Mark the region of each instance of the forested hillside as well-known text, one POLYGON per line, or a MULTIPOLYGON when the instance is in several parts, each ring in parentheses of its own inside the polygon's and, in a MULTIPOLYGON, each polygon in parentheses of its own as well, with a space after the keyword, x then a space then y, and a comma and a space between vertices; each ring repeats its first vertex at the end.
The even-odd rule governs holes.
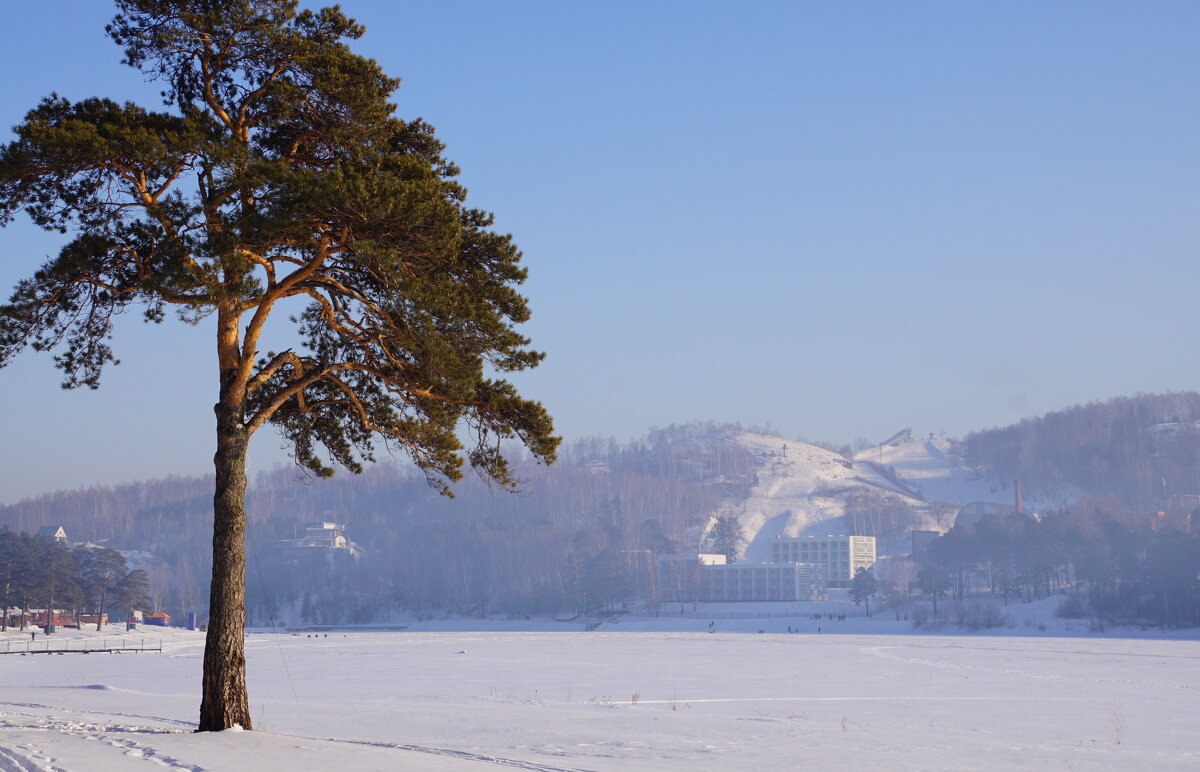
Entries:
MULTIPOLYGON (((611 440, 584 439, 560 451, 560 462, 549 468, 526 461, 517 468, 525 483, 517 496, 498 491, 471 477, 456 487, 453 500, 435 493, 418 473, 390 463, 375 465, 361 475, 338 475, 331 479, 305 478, 291 467, 260 475, 249 491, 249 608, 255 623, 293 611, 311 622, 359 622, 384 617, 397 606, 419 613, 436 609, 473 613, 555 613, 564 609, 603 606, 624 598, 649 574, 645 550, 697 549, 707 521, 723 497, 738 496, 753 479, 755 459, 730 438, 740 427, 699 423, 653 430, 642 440, 621 446, 611 440), (325 553, 301 555, 279 548, 278 541, 294 537, 301 523, 325 519, 347 524, 346 536, 362 547, 362 558, 325 553)), ((211 481, 200 476, 61 492, 0 507, 0 526, 27 532, 49 523, 64 525, 72 541, 92 541, 123 550, 151 552, 156 559, 147 566, 159 584, 172 588, 163 601, 168 611, 205 610, 211 526, 211 481)))
MULTIPOLYGON (((810 533, 852 533, 878 537, 881 554, 903 554, 913 528, 945 528, 959 505, 989 491, 988 475, 1005 497, 1014 477, 1043 500, 1084 503, 1108 496, 1105 511, 1146 526, 1144 514, 1164 508, 1188 531, 1200 483, 1200 393, 1118 399, 1064 410, 1008 427, 969 434, 962 446, 972 470, 963 466, 949 443, 904 441, 856 458, 734 425, 699 423, 653 430, 635 443, 586 438, 563 448, 553 468, 519 459, 515 469, 524 482, 520 494, 507 494, 470 477, 455 488, 455 499, 441 496, 413 469, 387 462, 329 479, 305 477, 294 466, 259 475, 248 493, 249 611, 254 625, 277 621, 333 624, 377 621, 400 612, 533 615, 610 608, 630 599, 652 596, 653 554, 718 549, 709 528, 720 518, 741 524, 747 560, 766 560, 774 536, 810 533), (349 550, 290 550, 281 543, 303 533, 303 523, 320 520, 346 524, 345 535, 362 550, 356 559, 349 550)), ((207 608, 212 502, 211 481, 203 477, 180 477, 61 492, 0 507, 0 527, 30 533, 47 524, 64 525, 72 542, 93 542, 121 550, 150 577, 151 605, 174 615, 207 608)))
POLYGON ((1001 482, 1019 478, 1025 488, 1071 499, 1076 491, 1112 495, 1129 505, 1146 508, 1161 508, 1168 497, 1200 495, 1200 393, 1188 392, 1118 398, 1062 410, 1006 427, 971 433, 965 440, 967 461, 1001 482))

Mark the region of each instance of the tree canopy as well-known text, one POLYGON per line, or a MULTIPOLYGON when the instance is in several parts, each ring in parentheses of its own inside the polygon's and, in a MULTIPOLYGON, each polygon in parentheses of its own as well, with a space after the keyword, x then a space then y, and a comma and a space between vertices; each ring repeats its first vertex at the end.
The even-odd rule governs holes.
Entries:
POLYGON ((526 275, 512 237, 492 231, 492 215, 466 205, 466 192, 427 122, 397 118, 390 96, 399 83, 348 47, 364 30, 338 8, 300 10, 294 0, 117 0, 118 13, 106 31, 123 50, 125 63, 163 84, 163 112, 100 97, 75 102, 51 94, 14 129, 17 139, 0 149, 0 225, 23 210, 40 227, 71 235, 57 256, 17 287, 0 312, 0 366, 27 347, 54 352, 66 387, 97 387, 103 368, 116 360, 111 341, 114 318, 135 307, 151 322, 162 322, 171 309, 186 323, 214 323, 219 386, 216 414, 213 574, 200 729, 251 727, 245 692, 243 647, 245 458, 249 438, 269 422, 289 441, 298 463, 324 477, 337 465, 358 472, 379 443, 411 457, 433 486, 447 494, 465 463, 504 488, 516 485, 503 451, 504 439, 520 441, 540 460, 552 462, 558 442, 544 407, 522 397, 502 375, 536 366, 543 358, 515 328, 530 317, 526 300, 517 290, 526 275), (260 351, 263 330, 276 309, 295 321, 297 345, 279 351, 260 351))
POLYGON ((133 306, 160 322, 171 306, 188 323, 216 314, 221 331, 220 370, 244 396, 243 424, 249 434, 271 422, 292 442, 299 463, 326 476, 334 463, 357 471, 379 436, 410 454, 441 488, 461 475, 459 421, 471 426, 474 443, 466 457, 477 470, 505 485, 513 484, 496 441, 515 436, 542 458, 552 459, 556 441, 545 411, 490 374, 531 368, 543 358, 513 326, 529 318, 527 303, 515 288, 526 278, 513 239, 490 230, 492 215, 465 205, 466 193, 427 122, 396 119, 389 97, 398 85, 374 61, 352 54, 346 44, 364 31, 337 8, 298 12, 295 1, 125 2, 107 31, 125 50, 125 62, 164 83, 167 112, 98 97, 74 102, 52 95, 30 112, 0 156, 0 216, 5 222, 22 209, 39 225, 74 236, 54 259, 18 287, 0 313, 0 361, 7 362, 22 348, 55 349, 66 387, 97 387, 103 367, 115 360, 110 338, 115 317, 133 306), (259 355, 258 340, 273 308, 295 297, 308 304, 294 315, 302 346, 259 355))
POLYGON ((715 518, 708 535, 715 553, 724 555, 729 564, 736 562, 746 542, 745 532, 738 518, 732 515, 723 515, 715 518))

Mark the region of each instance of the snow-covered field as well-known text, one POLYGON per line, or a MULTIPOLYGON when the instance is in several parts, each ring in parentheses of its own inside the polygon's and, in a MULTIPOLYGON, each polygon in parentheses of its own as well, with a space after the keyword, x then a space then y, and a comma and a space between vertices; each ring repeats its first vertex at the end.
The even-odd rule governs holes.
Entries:
MULTIPOLYGON (((1200 643, 1194 640, 1083 637, 951 636, 835 633, 836 623, 820 634, 670 631, 582 633, 552 622, 522 623, 527 630, 478 629, 426 622, 425 629, 386 633, 250 634, 248 648, 252 708, 258 731, 192 734, 198 703, 202 633, 136 631, 134 640, 162 638, 162 654, 0 655, 0 770, 139 770, 165 767, 194 770, 454 770, 508 768, 544 770, 1023 769, 1052 770, 1200 769, 1200 734, 1194 721, 1200 702, 1200 643)), ((71 631, 53 638, 78 645, 97 633, 71 631)))

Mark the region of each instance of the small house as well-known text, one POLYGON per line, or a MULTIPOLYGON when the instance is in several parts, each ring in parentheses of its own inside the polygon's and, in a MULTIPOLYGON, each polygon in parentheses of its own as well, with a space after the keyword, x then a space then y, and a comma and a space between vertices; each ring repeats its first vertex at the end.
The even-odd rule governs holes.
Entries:
POLYGON ((170 620, 170 616, 164 612, 155 612, 155 613, 148 615, 144 618, 144 624, 149 625, 162 626, 164 627, 169 626, 170 620))
POLYGON ((49 525, 38 529, 36 536, 52 538, 54 541, 66 544, 67 540, 67 536, 64 528, 60 525, 49 525))

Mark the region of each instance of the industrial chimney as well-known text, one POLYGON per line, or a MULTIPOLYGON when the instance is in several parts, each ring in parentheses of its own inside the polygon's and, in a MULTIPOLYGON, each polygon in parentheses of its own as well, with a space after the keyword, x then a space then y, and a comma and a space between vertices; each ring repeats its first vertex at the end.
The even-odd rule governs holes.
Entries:
POLYGON ((1018 515, 1023 513, 1021 493, 1021 486, 1019 480, 1014 480, 1015 510, 1018 515))

